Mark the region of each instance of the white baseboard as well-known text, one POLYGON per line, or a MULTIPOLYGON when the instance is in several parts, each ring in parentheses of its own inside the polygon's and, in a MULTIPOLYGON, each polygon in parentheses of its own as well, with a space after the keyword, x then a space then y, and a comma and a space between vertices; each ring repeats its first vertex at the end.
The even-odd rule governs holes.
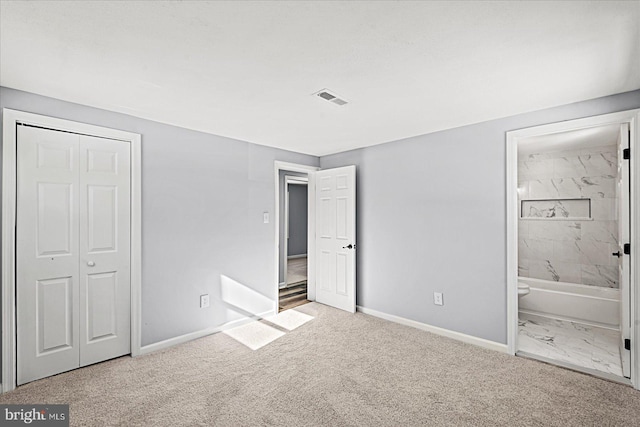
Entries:
POLYGON ((307 257, 307 256, 306 252, 305 254, 301 254, 288 256, 287 255, 287 259, 294 259, 307 257))
POLYGON ((357 311, 393 322, 401 324, 423 330, 460 341, 503 353, 508 353, 507 345, 454 331, 430 325, 401 317, 385 313, 372 309, 360 306, 357 306, 357 311))
POLYGON ((280 282, 278 286, 280 287, 278 288, 282 288, 286 287, 286 282, 282 281, 284 282, 280 282))
POLYGON ((141 347, 139 355, 148 354, 159 350, 164 349, 216 333, 260 319, 273 314, 273 310, 270 310, 251 317, 246 317, 229 322, 217 327, 213 327, 189 333, 151 344, 141 347))

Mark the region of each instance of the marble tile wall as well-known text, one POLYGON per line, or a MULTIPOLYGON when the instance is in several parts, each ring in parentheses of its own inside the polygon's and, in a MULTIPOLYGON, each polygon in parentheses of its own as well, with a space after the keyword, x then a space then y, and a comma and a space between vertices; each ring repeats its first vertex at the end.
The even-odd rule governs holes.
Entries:
POLYGON ((573 219, 569 202, 560 207, 555 203, 546 207, 539 216, 547 218, 519 218, 519 276, 597 286, 617 288, 619 283, 617 257, 610 255, 618 250, 617 196, 616 191, 617 163, 617 146, 608 146, 576 150, 537 153, 520 155, 518 166, 518 191, 520 200, 543 199, 591 198, 591 220, 573 219))
POLYGON ((578 199, 562 199, 540 200, 523 200, 521 205, 522 213, 521 217, 536 218, 569 218, 578 219, 582 218, 586 219, 590 218, 590 199, 586 198, 578 199))

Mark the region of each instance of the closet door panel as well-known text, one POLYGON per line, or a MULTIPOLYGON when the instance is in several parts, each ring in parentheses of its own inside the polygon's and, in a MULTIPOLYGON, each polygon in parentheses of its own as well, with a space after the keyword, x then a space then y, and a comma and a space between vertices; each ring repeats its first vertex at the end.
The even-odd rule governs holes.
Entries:
POLYGON ((79 169, 79 135, 19 125, 17 131, 17 226, 16 253, 17 385, 79 367, 79 169))

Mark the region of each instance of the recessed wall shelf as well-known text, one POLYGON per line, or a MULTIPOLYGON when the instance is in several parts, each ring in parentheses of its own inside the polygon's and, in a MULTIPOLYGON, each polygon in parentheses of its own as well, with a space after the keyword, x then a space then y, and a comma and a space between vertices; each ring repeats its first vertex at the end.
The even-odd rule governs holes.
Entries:
POLYGON ((591 198, 578 198, 576 199, 549 199, 527 200, 521 200, 520 218, 524 219, 567 220, 588 220, 592 219, 591 210, 591 198))

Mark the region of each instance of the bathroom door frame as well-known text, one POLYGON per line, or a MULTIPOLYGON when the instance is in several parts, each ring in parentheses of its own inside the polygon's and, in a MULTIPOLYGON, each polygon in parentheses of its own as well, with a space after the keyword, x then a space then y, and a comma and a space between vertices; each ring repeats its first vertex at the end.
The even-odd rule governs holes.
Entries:
POLYGON ((518 299, 517 290, 518 268, 518 199, 517 195, 518 173, 518 143, 520 139, 607 125, 611 125, 628 123, 630 131, 629 145, 630 151, 630 182, 632 190, 630 196, 630 242, 631 246, 630 263, 630 304, 631 328, 630 333, 631 341, 631 385, 640 391, 640 318, 640 274, 636 271, 640 263, 640 199, 639 195, 640 185, 640 156, 635 151, 640 148, 640 109, 625 111, 515 130, 506 133, 506 179, 507 203, 506 207, 507 223, 507 240, 506 244, 507 264, 507 351, 514 356, 517 350, 518 326, 518 299))

